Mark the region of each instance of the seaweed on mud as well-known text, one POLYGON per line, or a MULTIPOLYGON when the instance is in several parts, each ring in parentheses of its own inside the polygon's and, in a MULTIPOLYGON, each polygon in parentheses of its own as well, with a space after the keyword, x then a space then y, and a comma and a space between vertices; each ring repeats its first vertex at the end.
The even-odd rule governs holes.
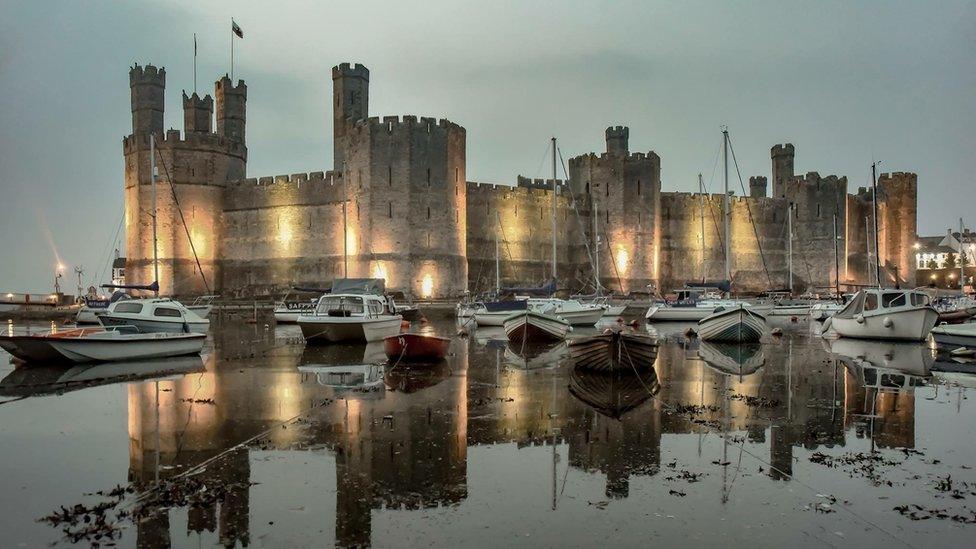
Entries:
POLYGON ((757 408, 774 408, 780 405, 781 401, 777 399, 770 399, 765 397, 736 394, 732 394, 727 397, 731 400, 737 400, 745 402, 746 406, 757 408))

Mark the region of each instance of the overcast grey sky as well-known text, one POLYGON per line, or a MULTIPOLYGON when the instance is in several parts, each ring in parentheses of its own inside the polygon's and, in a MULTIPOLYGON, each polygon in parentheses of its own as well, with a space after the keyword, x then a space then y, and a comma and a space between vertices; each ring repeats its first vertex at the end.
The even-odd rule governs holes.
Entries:
POLYGON ((122 211, 122 137, 130 132, 128 66, 149 63, 167 67, 166 126, 182 128, 181 89, 192 89, 192 34, 199 34, 199 90, 212 93, 214 79, 229 70, 230 16, 244 29, 245 39, 235 43, 235 74, 248 83, 249 177, 318 170, 331 167, 331 66, 344 61, 365 63, 371 71, 370 110, 373 115, 413 114, 447 117, 467 128, 468 179, 511 184, 517 174, 543 177, 541 162, 550 135, 558 136, 564 156, 603 150, 603 129, 609 125, 629 125, 631 150, 655 150, 661 157, 664 190, 695 190, 698 171, 709 181, 720 142, 719 125, 728 124, 744 176, 770 174, 769 147, 788 140, 797 147, 796 170, 848 176, 851 191, 868 182, 871 159, 883 160, 883 170, 919 173, 919 223, 922 234, 940 233, 961 216, 976 225, 973 172, 976 165, 976 4, 969 2, 534 2, 530 1, 314 2, 0 2, 0 291, 49 291, 57 256, 69 269, 82 264, 90 274, 103 269, 103 252, 114 234, 122 211))

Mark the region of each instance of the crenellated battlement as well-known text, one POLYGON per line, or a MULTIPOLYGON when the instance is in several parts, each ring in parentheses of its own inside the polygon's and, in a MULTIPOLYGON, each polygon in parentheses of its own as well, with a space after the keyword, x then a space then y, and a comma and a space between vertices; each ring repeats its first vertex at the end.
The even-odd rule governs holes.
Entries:
POLYGON ((154 65, 148 64, 143 67, 138 64, 134 64, 130 69, 129 76, 130 86, 142 84, 152 84, 165 87, 165 83, 166 71, 164 67, 158 68, 154 65))
POLYGON ((365 129, 384 131, 395 133, 403 130, 414 131, 419 130, 431 132, 438 128, 465 132, 464 127, 449 120, 430 117, 410 115, 395 116, 371 117, 354 121, 354 129, 361 131, 365 129))
MULTIPOLYGON (((157 134, 155 146, 160 149, 195 149, 219 152, 245 158, 247 151, 245 144, 211 133, 192 132, 184 134, 175 129, 171 129, 162 134, 157 134)), ((123 137, 123 153, 127 155, 141 151, 149 151, 149 134, 138 134, 123 137)))
POLYGON ((212 112, 214 100, 212 96, 208 94, 201 98, 196 91, 188 96, 185 90, 183 90, 182 95, 184 108, 209 108, 212 112))
POLYGON ((794 184, 815 186, 822 185, 834 185, 843 184, 846 188, 847 177, 834 175, 820 176, 819 172, 813 171, 801 176, 799 175, 794 177, 789 181, 794 184))
MULTIPOLYGON (((599 164, 609 164, 618 162, 622 155, 604 152, 598 155, 592 152, 574 157, 568 159, 570 163, 587 161, 599 164)), ((646 153, 640 152, 632 152, 622 156, 626 159, 625 160, 641 162, 646 161, 651 161, 656 163, 660 163, 660 158, 653 150, 646 153)))
POLYGON ((369 78, 369 69, 360 63, 353 64, 346 62, 333 67, 332 70, 332 75, 333 79, 344 77, 356 77, 368 80, 369 78))
MULTIPOLYGON (((553 179, 529 178, 519 175, 515 186, 532 189, 551 190, 553 186, 553 179)), ((570 183, 568 181, 560 179, 556 179, 556 188, 562 190, 570 183)))
POLYGON ((917 185, 917 174, 912 172, 895 172, 891 173, 882 173, 878 179, 878 184, 893 185, 906 185, 913 186, 917 185))
POLYGON ((327 185, 331 186, 341 182, 342 175, 341 172, 331 170, 327 171, 318 171, 312 172, 247 178, 233 181, 228 183, 228 187, 265 187, 275 185, 327 185))
POLYGON ((229 77, 230 76, 226 74, 214 83, 217 93, 223 93, 228 95, 232 94, 237 95, 242 95, 246 96, 247 87, 243 79, 238 79, 237 84, 234 86, 229 77))
POLYGON ((778 144, 774 145, 771 149, 771 157, 791 156, 792 157, 795 153, 795 149, 793 143, 787 143, 783 144, 778 144))

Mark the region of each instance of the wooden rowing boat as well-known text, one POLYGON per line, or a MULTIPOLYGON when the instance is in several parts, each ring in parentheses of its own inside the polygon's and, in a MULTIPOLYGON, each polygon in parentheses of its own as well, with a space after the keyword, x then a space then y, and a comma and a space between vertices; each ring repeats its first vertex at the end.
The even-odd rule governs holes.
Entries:
POLYGON ((447 354, 451 341, 447 338, 430 335, 411 333, 404 333, 398 335, 386 337, 384 341, 384 350, 387 357, 393 363, 398 361, 414 363, 429 363, 442 361, 447 354))
POLYGON ((570 328, 569 322, 547 314, 538 313, 530 310, 514 313, 514 314, 506 318, 503 324, 506 333, 510 341, 530 343, 558 341, 564 340, 570 328))

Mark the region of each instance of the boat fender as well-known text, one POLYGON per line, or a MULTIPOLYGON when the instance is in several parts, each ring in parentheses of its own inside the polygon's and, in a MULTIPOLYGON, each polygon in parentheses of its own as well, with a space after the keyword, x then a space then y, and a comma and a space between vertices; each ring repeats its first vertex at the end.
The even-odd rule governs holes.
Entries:
POLYGON ((771 335, 777 337, 782 336, 783 332, 783 330, 782 329, 777 327, 778 328, 774 328, 770 331, 771 335))
POLYGON ((893 327, 893 322, 890 317, 885 317, 883 321, 883 323, 884 327, 889 328, 893 327))
POLYGON ((854 316, 854 320, 859 324, 863 324, 865 319, 864 318, 863 314, 858 314, 854 316))

